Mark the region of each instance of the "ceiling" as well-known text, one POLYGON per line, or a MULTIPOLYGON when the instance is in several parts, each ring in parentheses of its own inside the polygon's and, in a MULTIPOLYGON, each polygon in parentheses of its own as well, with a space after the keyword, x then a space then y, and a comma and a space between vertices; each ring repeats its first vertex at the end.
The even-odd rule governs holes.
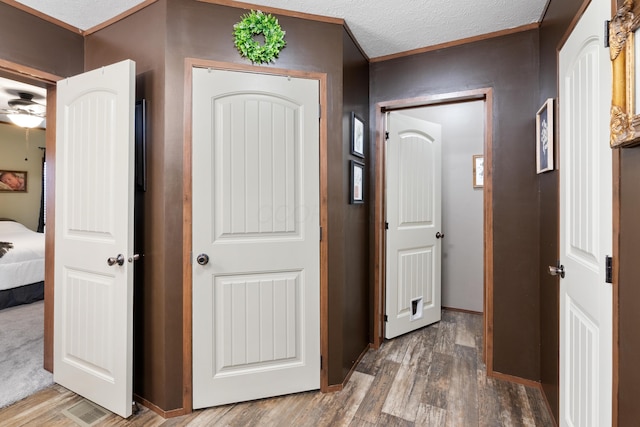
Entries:
MULTIPOLYGON (((548 0, 396 0, 392 2, 384 0, 256 0, 245 2, 256 7, 263 6, 344 19, 356 39, 369 59, 509 29, 540 22, 548 0)), ((82 30, 88 30, 144 2, 144 0, 15 0, 20 3, 82 30)))
MULTIPOLYGON (((385 0, 280 0, 258 0, 245 3, 257 8, 263 6, 343 19, 368 58, 377 58, 519 27, 540 22, 547 4, 548 0, 396 0, 392 3, 385 0)), ((19 3, 83 31, 89 30, 149 0, 14 0, 19 3)), ((34 100, 44 104, 44 89, 0 78, 0 109, 7 107, 7 100, 16 97, 20 89, 36 94, 34 100)), ((0 122, 7 118, 0 114, 0 122)))

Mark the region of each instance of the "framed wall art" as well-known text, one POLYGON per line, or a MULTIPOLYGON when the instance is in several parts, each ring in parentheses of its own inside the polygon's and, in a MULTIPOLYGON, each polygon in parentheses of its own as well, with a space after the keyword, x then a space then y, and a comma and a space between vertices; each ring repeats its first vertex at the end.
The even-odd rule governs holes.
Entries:
POLYGON ((554 131, 553 118, 554 114, 553 107, 553 98, 549 98, 538 111, 536 115, 536 170, 538 174, 554 169, 554 145, 553 137, 554 131))
POLYGON ((364 164, 353 160, 350 160, 350 204, 359 204, 364 203, 364 164))
POLYGON ((351 137, 350 135, 351 143, 351 154, 359 157, 364 158, 364 121, 353 112, 351 114, 351 137))
POLYGON ((0 170, 0 192, 27 192, 27 171, 0 170))
POLYGON ((473 188, 482 188, 484 184, 484 155, 472 155, 473 173, 473 188))

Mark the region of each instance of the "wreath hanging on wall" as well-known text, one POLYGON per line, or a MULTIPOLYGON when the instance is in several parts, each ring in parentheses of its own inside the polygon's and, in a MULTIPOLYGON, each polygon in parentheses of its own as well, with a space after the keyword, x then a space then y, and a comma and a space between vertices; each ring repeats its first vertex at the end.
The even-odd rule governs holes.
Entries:
POLYGON ((284 39, 285 33, 274 16, 270 14, 266 14, 261 11, 253 11, 242 16, 242 20, 234 25, 234 31, 235 45, 241 55, 249 59, 254 63, 265 63, 274 62, 281 50, 285 47, 286 43, 284 39), (261 34, 264 36, 264 45, 257 42, 254 37, 261 34))

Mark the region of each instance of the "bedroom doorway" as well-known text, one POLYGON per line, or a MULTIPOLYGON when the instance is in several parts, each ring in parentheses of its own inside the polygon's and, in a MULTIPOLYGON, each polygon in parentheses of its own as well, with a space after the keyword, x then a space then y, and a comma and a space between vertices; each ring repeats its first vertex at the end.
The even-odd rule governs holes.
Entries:
MULTIPOLYGON (((0 311, 3 316, 8 316, 12 319, 23 319, 18 322, 11 322, 14 337, 28 337, 28 341, 38 342, 35 347, 20 343, 16 340, 17 351, 25 351, 32 368, 16 370, 10 374, 17 375, 22 371, 29 380, 16 380, 24 389, 16 392, 22 398, 50 384, 52 365, 51 360, 52 338, 47 317, 52 314, 48 305, 54 301, 48 297, 46 275, 47 263, 45 259, 47 247, 54 237, 35 232, 44 231, 40 225, 41 219, 41 205, 46 192, 43 188, 44 164, 46 149, 53 141, 52 136, 55 132, 55 125, 48 130, 46 121, 32 128, 19 127, 5 122, 9 119, 4 113, 0 127, 8 129, 12 136, 2 138, 2 142, 13 142, 18 144, 11 147, 9 156, 2 152, 0 169, 17 171, 25 183, 25 192, 14 194, 4 192, 0 194, 12 198, 10 203, 0 203, 0 217, 15 219, 14 227, 22 224, 25 231, 37 237, 39 250, 42 257, 36 279, 33 272, 20 273, 20 286, 7 304, 20 304, 13 307, 0 311), (33 325, 28 333, 16 329, 22 322, 33 325)), ((50 88, 59 77, 6 61, 2 61, 0 69, 0 100, 0 111, 7 113, 7 109, 15 110, 16 106, 28 108, 30 100, 34 102, 34 108, 47 115, 52 111, 43 105, 55 105, 55 91, 50 92, 50 88)), ((14 399, 14 393, 2 397, 14 399)), ((14 384, 3 378, 4 385, 14 384)))

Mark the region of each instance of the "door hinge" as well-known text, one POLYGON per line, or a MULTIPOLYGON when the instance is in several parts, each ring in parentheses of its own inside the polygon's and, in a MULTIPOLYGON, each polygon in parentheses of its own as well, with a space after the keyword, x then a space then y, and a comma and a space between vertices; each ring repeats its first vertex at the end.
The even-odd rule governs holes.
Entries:
POLYGON ((384 322, 388 322, 388 317, 385 313, 384 318, 384 322))
POLYGON ((322 241, 323 235, 323 229, 324 228, 320 227, 320 231, 319 235, 320 239, 318 240, 322 241))
POLYGON ((318 117, 320 120, 322 116, 322 104, 319 104, 318 117))
POLYGON ((605 259, 605 282, 608 283, 612 283, 612 275, 613 271, 612 264, 612 257, 610 256, 606 256, 605 259))
POLYGON ((610 22, 609 20, 605 20, 604 25, 604 47, 607 48, 610 46, 609 33, 610 22))
POLYGON ((323 358, 321 354, 320 359, 320 367, 322 370, 323 366, 323 358))
POLYGON ((385 230, 388 230, 389 228, 389 223, 387 222, 385 222, 385 230))
POLYGON ((389 140, 389 133, 387 130, 385 133, 385 140, 389 140))

